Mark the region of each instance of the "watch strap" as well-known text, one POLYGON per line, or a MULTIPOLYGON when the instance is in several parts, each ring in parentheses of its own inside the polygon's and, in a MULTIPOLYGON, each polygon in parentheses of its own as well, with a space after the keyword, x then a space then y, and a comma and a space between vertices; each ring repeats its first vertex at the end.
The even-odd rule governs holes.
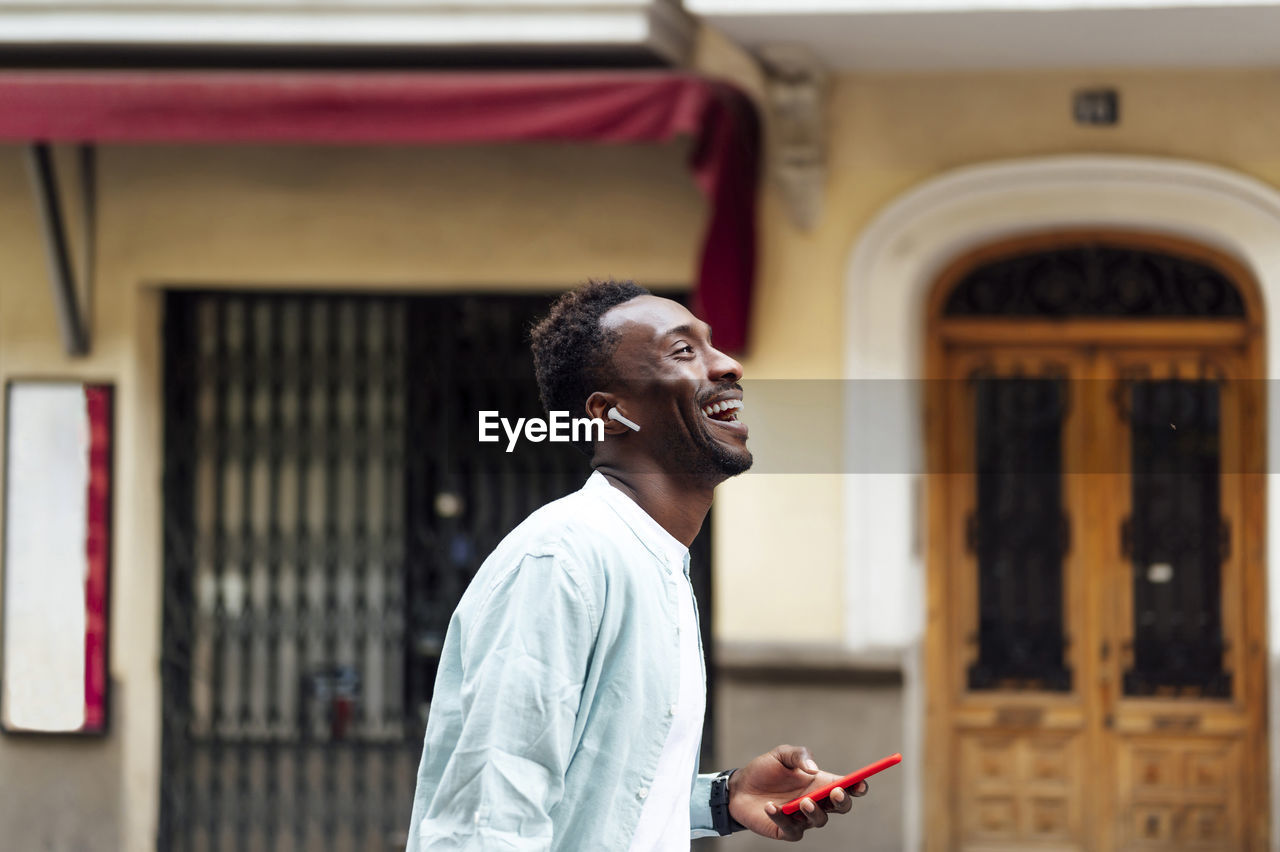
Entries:
POLYGON ((721 771, 713 780, 711 785, 710 802, 713 829, 721 836, 725 836, 737 831, 747 828, 733 818, 730 812, 728 782, 730 777, 737 769, 721 771))

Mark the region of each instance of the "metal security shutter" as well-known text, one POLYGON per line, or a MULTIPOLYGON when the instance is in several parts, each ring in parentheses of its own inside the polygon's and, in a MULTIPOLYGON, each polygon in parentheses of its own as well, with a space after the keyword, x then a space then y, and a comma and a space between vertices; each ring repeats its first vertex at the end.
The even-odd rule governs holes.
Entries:
MULTIPOLYGON (((523 444, 515 451, 477 441, 477 410, 494 409, 519 416, 541 416, 527 342, 528 328, 551 302, 544 296, 346 296, 173 293, 168 297, 165 327, 165 549, 162 788, 159 849, 188 850, 382 850, 402 848, 441 641, 452 611, 475 570, 502 537, 539 505, 578 488, 588 472, 585 458, 568 444, 523 444)), ((709 535, 705 529, 693 550, 704 637, 710 649, 709 535)))

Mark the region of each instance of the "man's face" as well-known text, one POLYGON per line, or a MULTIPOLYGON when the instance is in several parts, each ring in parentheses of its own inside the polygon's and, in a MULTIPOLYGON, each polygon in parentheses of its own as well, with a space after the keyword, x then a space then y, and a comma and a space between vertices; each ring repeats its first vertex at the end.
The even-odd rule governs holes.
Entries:
POLYGON ((670 457, 676 470, 719 481, 750 469, 753 458, 746 446, 748 428, 740 418, 742 365, 710 345, 711 328, 675 301, 646 294, 612 308, 602 318, 602 327, 620 335, 612 360, 613 374, 621 380, 615 390, 623 413, 642 427, 636 436, 656 457, 670 457))

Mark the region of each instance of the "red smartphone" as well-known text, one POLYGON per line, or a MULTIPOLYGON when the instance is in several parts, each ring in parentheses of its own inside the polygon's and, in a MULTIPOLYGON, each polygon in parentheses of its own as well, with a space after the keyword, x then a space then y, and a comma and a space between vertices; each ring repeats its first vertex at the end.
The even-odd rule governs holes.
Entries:
POLYGON ((895 753, 837 780, 826 786, 784 804, 781 808, 782 813, 790 815, 797 813, 800 809, 800 803, 803 798, 809 798, 818 803, 827 798, 837 788, 851 788, 861 781, 899 763, 903 756, 899 753, 895 753))

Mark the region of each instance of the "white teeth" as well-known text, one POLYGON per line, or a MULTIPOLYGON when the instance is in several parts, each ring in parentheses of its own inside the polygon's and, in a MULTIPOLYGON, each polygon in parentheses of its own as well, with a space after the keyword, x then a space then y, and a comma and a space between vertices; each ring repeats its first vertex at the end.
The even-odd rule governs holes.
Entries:
MULTIPOLYGON (((719 413, 730 410, 737 410, 743 407, 742 401, 732 399, 705 406, 701 409, 706 416, 711 417, 719 413)), ((732 419, 736 420, 736 416, 732 419)))

